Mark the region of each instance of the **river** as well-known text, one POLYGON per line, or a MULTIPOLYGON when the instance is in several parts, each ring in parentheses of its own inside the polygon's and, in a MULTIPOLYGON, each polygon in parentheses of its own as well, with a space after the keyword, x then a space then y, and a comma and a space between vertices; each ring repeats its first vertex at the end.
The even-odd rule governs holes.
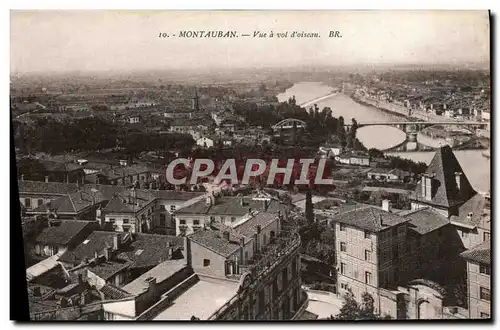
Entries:
MULTIPOLYGON (((405 119, 376 109, 359 104, 354 101, 346 94, 340 93, 328 98, 317 102, 318 108, 330 107, 334 117, 338 117, 343 116, 345 121, 347 122, 354 118, 359 122, 401 121, 405 119)), ((486 158, 482 156, 482 150, 460 150, 454 152, 469 180, 475 189, 482 192, 486 192, 490 190, 490 159, 486 158)), ((395 127, 385 126, 372 126, 358 128, 357 135, 358 139, 368 148, 387 149, 400 144, 405 140, 406 134, 395 127)), ((276 95, 280 101, 285 101, 294 95, 298 104, 306 102, 322 96, 333 90, 331 87, 321 83, 309 82, 303 82, 294 85, 283 93, 276 95)), ((424 162, 429 164, 435 152, 429 152, 387 152, 386 154, 396 155, 401 157, 424 162)))

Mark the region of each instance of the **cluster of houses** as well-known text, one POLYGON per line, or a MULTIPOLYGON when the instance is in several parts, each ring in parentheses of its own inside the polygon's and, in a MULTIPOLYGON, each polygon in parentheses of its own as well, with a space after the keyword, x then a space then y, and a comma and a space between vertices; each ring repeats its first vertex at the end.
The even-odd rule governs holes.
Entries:
POLYGON ((35 261, 26 269, 31 319, 36 320, 124 320, 257 319, 290 319, 302 312, 306 300, 301 292, 299 255, 300 237, 285 226, 289 207, 267 194, 255 192, 245 196, 220 196, 213 193, 201 193, 132 189, 122 186, 97 185, 89 184, 82 186, 75 184, 49 182, 19 181, 20 200, 23 205, 33 205, 42 199, 42 205, 24 210, 23 223, 34 222, 40 225, 29 227, 31 241, 24 241, 35 261), (259 295, 259 309, 250 308, 251 298, 259 295))
MULTIPOLYGON (((177 319, 298 319, 307 306, 307 298, 300 286, 300 237, 287 223, 292 207, 266 192, 253 191, 237 196, 226 196, 212 192, 185 192, 136 188, 119 185, 85 184, 19 180, 19 199, 24 208, 23 223, 31 221, 41 225, 31 227, 33 239, 26 243, 35 261, 27 269, 27 275, 31 318, 38 319, 172 320, 177 319)), ((386 199, 378 206, 355 203, 341 204, 323 218, 332 229, 335 248, 336 293, 340 297, 349 290, 359 302, 366 291, 374 298, 375 312, 396 319, 463 319, 490 318, 491 237, 490 196, 475 192, 449 146, 439 149, 411 195, 411 210, 394 210, 386 199), (457 297, 455 287, 463 287, 464 297, 457 297)), ((394 173, 386 171, 387 180, 391 180, 394 173)), ((383 175, 376 171, 367 175, 383 175)))
POLYGON ((454 96, 450 99, 442 103, 437 104, 436 102, 419 100, 413 101, 406 99, 396 99, 392 97, 388 91, 378 88, 371 88, 364 86, 356 88, 356 95, 366 99, 377 101, 385 105, 392 104, 409 110, 410 112, 417 111, 437 116, 442 116, 447 118, 462 119, 481 120, 490 121, 490 115, 489 104, 484 102, 483 98, 484 90, 477 95, 469 98, 465 101, 459 102, 454 96))

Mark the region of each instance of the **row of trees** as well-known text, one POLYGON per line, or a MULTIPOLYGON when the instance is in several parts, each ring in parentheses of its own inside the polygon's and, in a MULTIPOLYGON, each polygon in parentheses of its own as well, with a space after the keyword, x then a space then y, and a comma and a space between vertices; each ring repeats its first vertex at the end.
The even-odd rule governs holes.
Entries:
POLYGON ((136 155, 144 151, 155 151, 179 148, 191 148, 195 142, 190 135, 171 133, 164 134, 136 131, 131 131, 100 118, 82 118, 67 122, 61 122, 51 119, 40 119, 32 126, 21 124, 16 124, 16 144, 21 150, 29 152, 44 152, 54 154, 71 151, 89 151, 116 148, 122 148, 131 155, 136 155))

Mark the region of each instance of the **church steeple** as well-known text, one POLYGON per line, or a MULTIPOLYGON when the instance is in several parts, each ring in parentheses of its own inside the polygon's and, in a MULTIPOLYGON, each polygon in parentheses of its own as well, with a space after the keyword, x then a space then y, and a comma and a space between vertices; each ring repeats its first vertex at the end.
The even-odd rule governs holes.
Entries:
POLYGON ((192 110, 195 111, 199 111, 199 98, 197 93, 197 89, 195 87, 194 97, 193 95, 192 102, 192 110))

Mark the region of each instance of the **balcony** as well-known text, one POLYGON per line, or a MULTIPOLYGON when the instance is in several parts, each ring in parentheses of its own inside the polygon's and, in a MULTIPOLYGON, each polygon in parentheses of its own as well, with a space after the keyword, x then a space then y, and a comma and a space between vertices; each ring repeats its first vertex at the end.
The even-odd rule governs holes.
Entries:
POLYGON ((260 251, 254 254, 253 259, 249 260, 240 266, 240 273, 250 272, 254 281, 259 279, 265 276, 269 273, 287 257, 294 250, 300 247, 300 237, 298 233, 294 231, 286 231, 284 230, 268 244, 262 247, 260 251))
MULTIPOLYGON (((264 278, 274 271, 283 261, 295 251, 299 249, 301 242, 299 234, 294 230, 282 230, 278 236, 274 237, 270 243, 261 248, 261 249, 258 253, 254 254, 254 258, 240 265, 239 272, 236 276, 238 278, 243 274, 247 272, 252 273, 252 282, 249 288, 250 290, 259 284, 260 280, 264 278)), ((237 294, 227 302, 212 315, 208 320, 216 320, 219 316, 223 314, 226 309, 236 303, 240 298, 239 294, 237 294)), ((283 292, 285 288, 285 283, 280 291, 283 292)))

